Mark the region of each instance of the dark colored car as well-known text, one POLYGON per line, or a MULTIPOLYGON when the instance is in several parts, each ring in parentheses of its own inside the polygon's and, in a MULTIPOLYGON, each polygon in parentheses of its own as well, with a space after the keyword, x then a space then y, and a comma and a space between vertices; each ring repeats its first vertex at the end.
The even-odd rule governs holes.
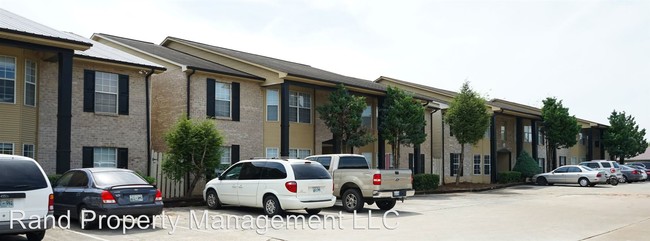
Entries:
POLYGON ((646 179, 645 178, 641 170, 637 169, 637 168, 626 165, 621 165, 621 172, 623 173, 623 177, 626 183, 628 183, 640 181, 644 181, 646 179))
MULTIPOLYGON (((80 219, 82 210, 89 210, 94 211, 98 220, 100 215, 116 215, 120 218, 124 215, 131 215, 135 217, 145 215, 150 218, 161 213, 163 208, 162 196, 160 191, 135 172, 127 169, 107 168, 85 168, 71 170, 63 174, 53 187, 54 193, 54 215, 67 215, 68 210, 73 218, 80 219)), ((82 227, 92 227, 98 222, 85 222, 82 227)), ((89 219, 91 215, 86 217, 89 219)))
POLYGON ((641 167, 645 169, 646 173, 649 177, 650 179, 650 162, 635 162, 631 163, 627 163, 628 165, 632 165, 641 167))

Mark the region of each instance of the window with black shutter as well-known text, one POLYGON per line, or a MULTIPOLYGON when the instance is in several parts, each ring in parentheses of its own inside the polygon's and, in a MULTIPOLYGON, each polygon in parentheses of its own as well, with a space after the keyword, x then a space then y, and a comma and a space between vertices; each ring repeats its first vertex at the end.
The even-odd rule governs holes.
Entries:
POLYGON ((207 82, 206 91, 207 95, 206 98, 207 103, 206 104, 206 116, 214 118, 215 116, 215 80, 213 79, 208 78, 206 82, 207 82))
POLYGON ((82 167, 85 168, 90 168, 94 167, 94 148, 92 147, 83 147, 82 150, 82 167))
POLYGON ((95 102, 94 104, 95 94, 95 71, 89 70, 84 70, 84 97, 83 108, 84 112, 94 112, 94 108, 95 102))
POLYGON ((128 169, 128 148, 118 148, 117 151, 117 168, 121 168, 128 169))
POLYGON ((119 88, 118 94, 119 92, 118 102, 119 100, 118 107, 118 111, 119 115, 128 115, 129 113, 129 76, 127 75, 119 75, 119 82, 118 86, 119 88))
POLYGON ((232 164, 236 163, 240 161, 240 146, 238 145, 232 145, 231 148, 231 160, 232 164))

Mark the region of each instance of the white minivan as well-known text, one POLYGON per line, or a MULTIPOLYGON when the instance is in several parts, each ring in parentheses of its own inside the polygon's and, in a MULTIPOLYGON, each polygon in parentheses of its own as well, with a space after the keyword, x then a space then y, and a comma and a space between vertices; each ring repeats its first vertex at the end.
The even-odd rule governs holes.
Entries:
POLYGON ((305 210, 312 215, 319 213, 322 208, 332 207, 337 199, 333 195, 333 181, 331 175, 320 163, 306 160, 290 159, 286 160, 280 159, 258 159, 238 162, 230 167, 218 177, 208 182, 203 191, 203 197, 209 208, 216 209, 224 205, 231 205, 263 208, 265 214, 270 216, 281 214, 285 210, 305 210))
POLYGON ((28 240, 42 240, 45 234, 45 230, 51 228, 54 224, 52 220, 47 221, 46 217, 52 215, 54 197, 50 182, 45 173, 38 163, 33 159, 21 156, 0 154, 0 235, 9 234, 26 234, 28 240), (29 227, 37 227, 33 229, 29 227))

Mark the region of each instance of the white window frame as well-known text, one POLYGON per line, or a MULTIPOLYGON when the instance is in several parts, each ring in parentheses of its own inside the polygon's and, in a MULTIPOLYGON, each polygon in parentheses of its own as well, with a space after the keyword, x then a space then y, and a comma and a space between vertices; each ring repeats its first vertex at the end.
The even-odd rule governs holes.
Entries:
POLYGON ((118 114, 119 112, 119 74, 107 72, 99 71, 95 71, 95 82, 94 80, 95 86, 95 92, 94 107, 93 105, 94 112, 99 113, 103 113, 118 114), (116 92, 114 93, 107 92, 103 91, 99 91, 96 87, 98 78, 97 77, 98 73, 113 75, 117 76, 116 87, 116 92), (114 95, 116 96, 115 107, 115 112, 97 111, 97 101, 96 93, 107 94, 114 95))
POLYGON ((24 80, 24 104, 25 106, 36 107, 37 103, 37 96, 38 68, 38 63, 30 59, 26 59, 24 69, 25 67, 24 80), (27 86, 29 85, 33 85, 34 87, 34 95, 33 99, 34 101, 34 105, 29 105, 27 102, 28 98, 27 97, 27 86), (34 82, 28 82, 28 72, 27 70, 28 66, 28 62, 30 62, 34 64, 34 82))
POLYGON ((280 94, 278 89, 266 89, 266 107, 267 107, 265 111, 266 111, 266 121, 269 122, 278 122, 280 117, 279 105, 280 99, 280 94), (276 120, 269 119, 269 111, 268 113, 269 107, 275 107, 277 115, 275 119, 276 120), (273 105, 269 104, 269 94, 271 93, 273 92, 276 94, 277 98, 277 103, 276 103, 273 105))
POLYGON ((289 151, 289 158, 303 159, 302 158, 312 155, 311 154, 311 149, 294 148, 290 148, 289 151), (300 153, 304 151, 310 152, 305 156, 301 157, 300 154, 300 153), (297 153, 296 154, 295 157, 290 154, 293 152, 297 153))
POLYGON ((501 142, 502 141, 507 141, 507 132, 506 123, 503 123, 500 127, 501 142))
POLYGON ((278 158, 280 157, 280 153, 279 148, 275 147, 267 147, 265 151, 265 158, 278 158), (276 154, 277 152, 276 156, 270 156, 269 153, 270 150, 275 150, 276 154))
MULTIPOLYGON (((115 166, 113 167, 117 168, 118 162, 118 154, 117 152, 118 148, 110 147, 94 147, 93 150, 93 167, 99 167, 97 164, 98 160, 97 159, 99 158, 95 158, 95 156, 98 152, 99 149, 111 149, 114 151, 115 161, 115 166)), ((101 161, 101 163, 107 162, 105 161, 101 161)), ((102 166, 100 167, 104 167, 106 166, 102 166)))
POLYGON ((481 175, 482 171, 481 155, 480 154, 476 154, 474 155, 473 156, 473 175, 481 175), (478 174, 476 171, 478 166, 478 174), (478 156, 478 159, 477 158, 478 156), (478 161, 478 164, 477 162, 478 161))
POLYGON ((222 153, 220 159, 220 165, 225 165, 223 164, 232 165, 232 147, 230 146, 222 146, 222 153), (227 159, 227 162, 224 162, 224 159, 227 159), (228 149, 227 150, 227 151, 224 150, 228 149))
POLYGON ((287 108, 296 108, 296 119, 295 123, 311 124, 313 119, 312 114, 312 108, 314 104, 312 101, 312 94, 304 92, 294 91, 289 91, 289 99, 293 96, 297 96, 297 102, 295 106, 291 106, 291 101, 289 101, 289 107, 287 108), (304 110, 308 110, 309 111, 310 121, 308 122, 301 122, 300 118, 301 108, 304 112, 304 110), (309 101, 310 105, 309 108, 301 107, 300 106, 300 98, 304 96, 302 95, 305 95, 309 97, 309 101))
POLYGON ((372 110, 373 111, 372 105, 367 105, 364 109, 362 113, 362 126, 364 126, 369 129, 371 129, 373 126, 372 110), (363 121, 364 118, 369 118, 369 123, 366 125, 363 121), (364 116, 364 115, 368 109, 369 112, 367 116, 364 116))
MULTIPOLYGON (((7 144, 11 145, 11 150, 12 152, 8 155, 14 155, 15 151, 15 144, 11 142, 0 142, 0 145, 9 145, 7 144)), ((7 154, 2 152, 2 148, 0 148, 0 154, 7 154)))
POLYGON ((0 55, 0 57, 4 57, 13 59, 14 69, 14 76, 13 80, 11 79, 4 78, 0 78, 0 79, 13 81, 14 88, 12 89, 14 90, 13 97, 13 102, 4 102, 0 100, 0 104, 16 104, 16 98, 17 100, 16 91, 17 84, 16 83, 18 67, 17 64, 17 58, 12 56, 2 55, 0 55))
POLYGON ((532 141, 532 127, 529 125, 525 125, 523 129, 524 135, 524 142, 527 143, 531 143, 532 141))
POLYGON ((452 171, 451 170, 450 174, 453 173, 455 174, 452 176, 460 175, 460 169, 459 163, 460 157, 460 153, 452 153, 454 154, 452 158, 452 164, 453 164, 451 168, 452 168, 452 171), (455 168, 455 171, 453 171, 454 170, 455 168))
POLYGON ((558 164, 560 164, 557 166, 563 166, 567 165, 566 160, 566 156, 559 156, 558 160, 558 164), (564 162, 564 164, 561 163, 564 162))
POLYGON ((31 159, 35 159, 36 152, 35 145, 33 144, 24 143, 23 146, 22 150, 23 154, 23 156, 33 158, 31 159), (27 146, 31 146, 32 149, 31 154, 32 154, 31 156, 27 156, 25 151, 27 146))
POLYGON ((492 170, 491 167, 491 155, 484 155, 483 158, 483 174, 486 175, 491 175, 492 170), (486 172, 486 168, 487 166, 487 170, 490 170, 486 172))
POLYGON ((540 158, 542 157, 538 158, 538 167, 543 168, 545 160, 545 158, 540 158))
POLYGON ((215 118, 223 118, 228 119, 232 118, 232 83, 217 81, 215 81, 215 118), (217 106, 217 101, 228 101, 229 105, 229 115, 227 116, 222 116, 218 115, 217 106), (224 98, 220 99, 218 94, 219 84, 221 84, 229 86, 229 98, 227 99, 224 98))

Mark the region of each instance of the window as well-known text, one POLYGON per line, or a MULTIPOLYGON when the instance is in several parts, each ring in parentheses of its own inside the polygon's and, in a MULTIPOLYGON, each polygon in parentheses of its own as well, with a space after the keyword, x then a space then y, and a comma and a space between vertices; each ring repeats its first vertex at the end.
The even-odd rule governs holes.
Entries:
POLYGON ((490 155, 485 155, 484 158, 484 174, 486 175, 490 175, 491 173, 491 160, 490 155))
POLYGON ((532 130, 531 126, 524 126, 524 142, 528 143, 532 142, 532 130))
POLYGON ((338 169, 368 169, 368 165, 365 159, 366 158, 355 156, 343 156, 339 158, 339 162, 338 169))
POLYGON ((325 168, 329 170, 329 169, 331 162, 331 157, 319 157, 315 160, 324 166, 325 168))
POLYGON ((569 173, 575 173, 582 172, 582 170, 580 168, 576 167, 568 167, 570 168, 566 171, 569 173))
POLYGON ((290 92, 289 105, 289 122, 307 123, 311 123, 311 96, 310 94, 294 92, 290 92))
POLYGON ((0 143, 0 154, 6 154, 13 155, 14 144, 12 143, 0 143))
POLYGON ((278 121, 279 111, 279 91, 275 89, 267 89, 266 92, 267 117, 267 121, 278 121))
POLYGON ((36 94, 37 72, 37 67, 36 62, 29 60, 25 60, 25 94, 24 104, 28 106, 36 106, 36 94))
POLYGON ((24 144, 23 147, 23 156, 27 157, 34 158, 34 145, 32 144, 24 144))
POLYGON ((215 82, 215 117, 224 117, 228 118, 231 117, 231 84, 227 83, 215 82))
POLYGON ((261 178, 262 171, 265 164, 264 162, 245 162, 247 163, 243 163, 241 173, 240 172, 239 180, 257 180, 261 178))
POLYGON ((220 161, 221 166, 222 165, 230 165, 231 163, 231 146, 222 146, 222 153, 220 161))
POLYGON ((559 165, 562 166, 567 165, 566 162, 566 156, 560 156, 559 159, 559 165))
POLYGON ((6 56, 0 56, 0 102, 9 103, 15 103, 15 91, 16 69, 16 63, 15 58, 6 56))
POLYGON ((263 169, 261 177, 261 179, 283 179, 287 177, 286 169, 285 168, 283 164, 275 162, 266 162, 264 166, 262 167, 257 167, 263 169))
POLYGON ((95 72, 95 112, 113 113, 117 113, 118 97, 118 75, 116 74, 101 72, 95 72))
POLYGON ((451 159, 450 160, 452 164, 451 169, 451 176, 453 176, 458 173, 459 169, 459 162, 460 154, 458 153, 451 153, 450 156, 451 159))
MULTIPOLYGON (((14 191, 26 191, 39 189, 43 189, 48 187, 45 177, 36 163, 30 161, 14 160, 8 159, 10 160, 2 160, 2 168, 0 168, 0 188, 0 192, 14 191)), ((19 206, 26 202, 22 200, 16 200, 19 206)), ((30 198, 29 201, 34 200, 30 198)))
POLYGON ((569 169, 569 167, 561 167, 557 169, 553 172, 558 173, 566 173, 569 169))
POLYGON ((303 163, 296 163, 291 165, 294 172, 295 180, 321 179, 332 179, 328 171, 324 168, 322 166, 303 163))
POLYGON ((480 175, 481 173, 481 155, 474 155, 474 174, 476 175, 480 175))
POLYGON ((545 158, 538 158, 538 167, 543 168, 545 160, 545 158))
POLYGON ((139 184, 144 185, 149 184, 141 176, 133 172, 117 171, 112 171, 110 172, 96 172, 92 174, 93 178, 98 186, 112 186, 130 184, 139 184))
POLYGON ((311 150, 307 149, 290 149, 289 152, 289 158, 293 158, 302 159, 306 157, 311 155, 311 150))
POLYGON ((96 167, 113 167, 113 168, 117 167, 117 149, 115 148, 99 147, 95 147, 93 151, 93 166, 96 167))
POLYGON ((233 166, 229 169, 223 174, 220 176, 223 177, 222 180, 238 180, 241 172, 242 167, 242 163, 240 163, 233 166))
POLYGON ((601 164, 603 167, 604 168, 611 168, 611 164, 607 162, 601 162, 601 164))
POLYGON ((372 106, 369 105, 363 110, 362 115, 362 125, 367 128, 372 128, 372 106))
POLYGON ((540 126, 538 129, 538 139, 539 145, 545 145, 545 141, 544 132, 543 134, 542 129, 540 126))
POLYGON ((278 148, 266 148, 266 158, 279 158, 279 152, 278 148))
POLYGON ((500 129, 501 141, 506 141, 506 129, 505 122, 501 125, 500 129))
POLYGON ((570 165, 571 164, 572 165, 576 165, 577 163, 577 157, 571 157, 570 165))

